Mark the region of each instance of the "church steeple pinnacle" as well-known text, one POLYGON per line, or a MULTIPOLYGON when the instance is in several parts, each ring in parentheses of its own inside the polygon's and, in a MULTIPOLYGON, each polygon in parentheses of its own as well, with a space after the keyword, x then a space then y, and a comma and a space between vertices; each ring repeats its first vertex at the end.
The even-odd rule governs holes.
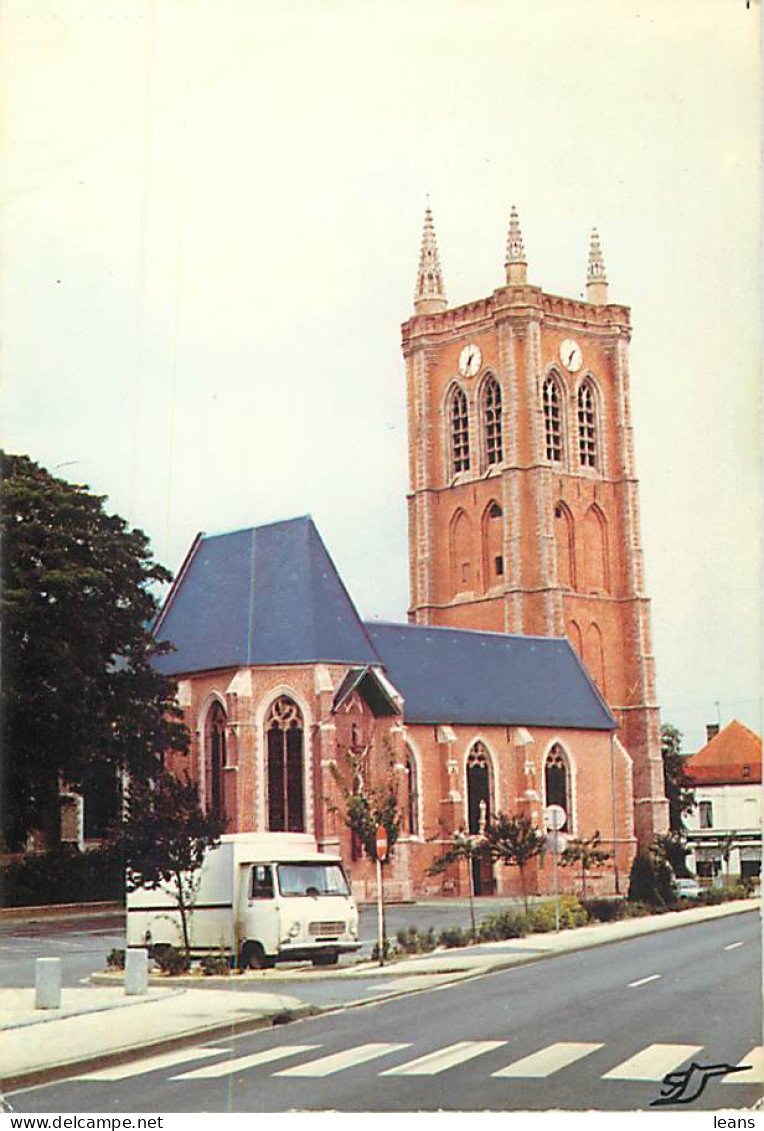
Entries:
POLYGON ((440 265, 434 225, 432 214, 428 201, 425 213, 424 225, 415 293, 415 314, 439 313, 447 309, 447 302, 442 272, 440 265))
POLYGON ((513 203, 511 208, 505 260, 506 280, 509 286, 525 285, 527 281, 527 262, 522 234, 516 209, 513 203))
POLYGON ((604 258, 596 226, 591 232, 587 273, 587 301, 597 304, 606 304, 608 300, 608 289, 604 258))

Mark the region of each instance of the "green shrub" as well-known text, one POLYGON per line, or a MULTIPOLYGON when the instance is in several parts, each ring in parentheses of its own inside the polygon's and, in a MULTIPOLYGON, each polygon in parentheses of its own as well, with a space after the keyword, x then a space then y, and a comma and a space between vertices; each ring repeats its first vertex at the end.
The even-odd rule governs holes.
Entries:
POLYGON ((630 901, 646 904, 656 910, 670 908, 679 904, 673 874, 665 860, 657 859, 654 853, 647 851, 639 851, 635 857, 631 868, 628 897, 630 901))
MULTIPOLYGON (((584 925, 588 920, 588 914, 585 908, 575 896, 564 895, 559 897, 559 925, 561 929, 570 929, 584 925)), ((556 925, 555 900, 548 900, 530 907, 527 918, 530 933, 544 933, 555 930, 556 925)))
POLYGON ((190 968, 190 961, 188 956, 184 951, 171 946, 156 951, 155 960, 160 970, 167 975, 176 976, 182 974, 187 973, 190 968))
POLYGON ((490 915, 483 919, 478 928, 478 938, 482 941, 501 941, 507 939, 524 937, 528 932, 528 924, 524 915, 520 912, 510 910, 490 915))
POLYGON ((469 932, 458 927, 449 927, 442 930, 438 937, 438 945, 449 949, 461 947, 468 945, 471 941, 471 937, 469 932))
POLYGON ((555 910, 554 901, 546 901, 530 907, 527 915, 528 927, 530 933, 546 933, 555 930, 555 910))
POLYGON ((83 852, 71 845, 63 845, 58 851, 29 855, 0 866, 0 906, 10 907, 124 900, 124 866, 114 853, 99 849, 83 852))
POLYGON ((125 950, 123 949, 113 948, 106 957, 106 964, 109 969, 124 969, 125 965, 125 950))
POLYGON ((726 891, 720 888, 710 888, 703 891, 696 901, 700 906, 713 906, 721 904, 727 901, 729 897, 726 891))
POLYGON ((436 943, 434 929, 430 927, 427 931, 420 932, 414 925, 406 929, 402 929, 397 932, 396 941, 398 948, 403 952, 409 954, 428 953, 435 949, 436 943))
MULTIPOLYGON (((392 943, 390 939, 385 937, 383 951, 384 961, 398 956, 401 953, 396 944, 392 943)), ((376 942, 372 948, 371 961, 379 961, 379 946, 376 942)))
POLYGON ((204 955, 200 962, 200 967, 204 976, 224 976, 230 974, 230 958, 223 952, 204 955))
POLYGON ((610 922, 619 920, 625 917, 626 910, 624 901, 620 898, 599 897, 583 900, 582 905, 586 910, 590 920, 601 922, 610 922))

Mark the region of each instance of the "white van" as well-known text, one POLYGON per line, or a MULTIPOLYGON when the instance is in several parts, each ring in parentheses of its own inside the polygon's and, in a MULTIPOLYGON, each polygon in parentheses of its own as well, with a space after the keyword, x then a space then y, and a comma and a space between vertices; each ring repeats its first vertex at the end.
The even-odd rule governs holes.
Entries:
MULTIPOLYGON (((191 953, 198 955, 224 952, 237 958, 238 964, 258 969, 278 962, 310 959, 314 965, 336 965, 340 954, 358 950, 358 914, 340 858, 319 852, 313 838, 305 833, 228 834, 206 855, 188 923, 191 953)), ((127 893, 127 947, 149 946, 153 952, 166 946, 182 946, 182 926, 170 883, 154 890, 142 887, 127 893)))

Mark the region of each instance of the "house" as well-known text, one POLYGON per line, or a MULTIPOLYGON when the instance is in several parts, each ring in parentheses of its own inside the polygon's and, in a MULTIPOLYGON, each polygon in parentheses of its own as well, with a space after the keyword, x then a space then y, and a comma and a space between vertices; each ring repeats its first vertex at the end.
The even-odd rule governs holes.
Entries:
POLYGON ((685 762, 686 773, 694 789, 696 806, 685 820, 688 844, 692 850, 687 864, 701 876, 710 877, 725 872, 747 877, 759 876, 761 871, 761 819, 762 739, 738 720, 734 720, 721 730, 709 726, 708 743, 685 762))

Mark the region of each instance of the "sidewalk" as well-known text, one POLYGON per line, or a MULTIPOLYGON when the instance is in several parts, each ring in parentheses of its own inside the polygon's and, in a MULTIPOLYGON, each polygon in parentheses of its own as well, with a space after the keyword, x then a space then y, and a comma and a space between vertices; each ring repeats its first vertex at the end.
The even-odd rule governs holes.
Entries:
POLYGON ((207 1040, 321 1012, 310 1000, 312 982, 353 978, 375 982, 373 995, 359 1000, 377 1002, 418 990, 604 944, 758 909, 760 901, 752 899, 726 904, 527 937, 407 958, 382 967, 369 961, 345 968, 253 971, 231 978, 204 978, 204 990, 198 978, 155 979, 147 997, 125 997, 119 985, 119 975, 94 975, 99 985, 81 989, 63 989, 61 1011, 35 1011, 33 990, 0 989, 0 1033, 2 1089, 9 1091, 145 1055, 167 1051, 190 1041, 207 1040), (300 998, 278 992, 278 982, 300 982, 300 998))

